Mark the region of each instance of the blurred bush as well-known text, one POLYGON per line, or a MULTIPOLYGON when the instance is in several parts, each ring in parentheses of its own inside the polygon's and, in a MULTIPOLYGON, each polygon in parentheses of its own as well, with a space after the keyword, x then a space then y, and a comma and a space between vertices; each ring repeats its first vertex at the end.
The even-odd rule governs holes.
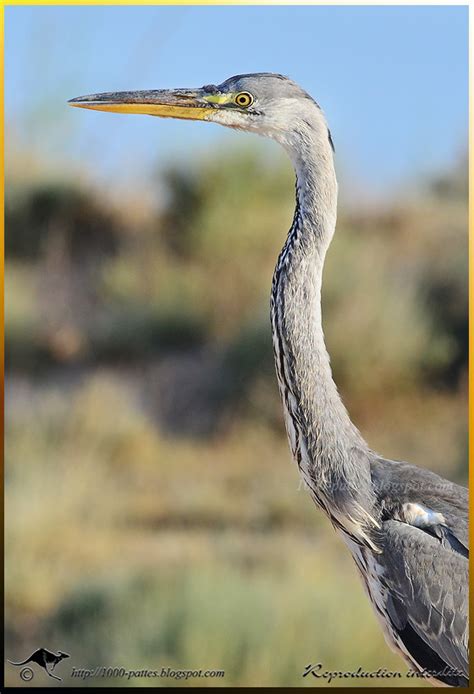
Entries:
MULTIPOLYGON (((152 207, 137 220, 96 192, 59 185, 31 186, 21 192, 17 186, 7 195, 6 354, 8 369, 36 370, 64 363, 90 364, 111 361, 144 361, 177 349, 191 351, 209 345, 215 352, 216 380, 220 380, 220 415, 251 401, 250 390, 273 383, 272 351, 268 320, 268 294, 276 254, 291 221, 293 202, 291 170, 281 159, 265 159, 256 152, 230 150, 216 160, 212 157, 183 169, 171 168, 162 173, 166 191, 164 208, 152 207)), ((368 210, 341 210, 338 230, 328 256, 323 293, 325 329, 337 383, 350 402, 432 385, 454 391, 464 379, 467 362, 467 213, 465 193, 466 169, 463 161, 452 173, 420 185, 417 195, 368 210)), ((260 406, 251 411, 257 417, 260 406)))
POLYGON ((7 257, 34 260, 43 252, 47 252, 47 246, 51 244, 60 244, 62 251, 74 260, 79 261, 85 256, 104 256, 116 250, 121 227, 118 216, 114 214, 90 192, 58 183, 46 185, 40 184, 31 189, 10 191, 6 199, 5 218, 7 230, 5 251, 7 257))

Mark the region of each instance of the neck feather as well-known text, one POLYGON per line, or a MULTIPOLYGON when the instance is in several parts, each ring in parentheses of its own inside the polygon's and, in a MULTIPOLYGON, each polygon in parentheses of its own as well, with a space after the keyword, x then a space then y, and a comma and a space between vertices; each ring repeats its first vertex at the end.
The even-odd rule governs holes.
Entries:
POLYGON ((276 366, 291 448, 305 479, 319 502, 327 510, 339 507, 342 515, 357 518, 356 508, 362 507, 368 510, 370 484, 367 457, 367 446, 351 420, 342 402, 333 379, 323 333, 321 309, 321 288, 324 259, 335 228, 337 208, 337 185, 331 149, 326 129, 319 137, 305 136, 296 147, 288 147, 296 173, 296 208, 292 227, 278 260, 272 285, 272 325, 276 366))

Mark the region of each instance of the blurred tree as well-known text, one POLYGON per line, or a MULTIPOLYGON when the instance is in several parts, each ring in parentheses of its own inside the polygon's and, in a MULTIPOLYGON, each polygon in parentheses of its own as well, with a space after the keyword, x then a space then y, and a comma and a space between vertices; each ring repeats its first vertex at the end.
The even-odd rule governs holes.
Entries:
POLYGON ((65 253, 73 260, 82 260, 84 256, 105 255, 112 253, 117 249, 119 236, 124 231, 117 215, 92 193, 66 186, 50 184, 8 194, 6 198, 6 238, 5 251, 7 257, 37 259, 50 243, 60 243, 65 253))

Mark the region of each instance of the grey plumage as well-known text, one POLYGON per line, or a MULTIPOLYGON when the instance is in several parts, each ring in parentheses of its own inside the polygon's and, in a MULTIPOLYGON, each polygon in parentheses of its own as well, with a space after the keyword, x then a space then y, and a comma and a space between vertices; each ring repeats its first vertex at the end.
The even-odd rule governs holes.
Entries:
POLYGON ((322 111, 313 98, 290 79, 269 72, 234 76, 219 85, 210 85, 197 89, 162 90, 100 94, 74 99, 71 105, 100 110, 147 113, 151 115, 204 120, 266 136, 278 141, 288 152, 296 173, 296 207, 293 223, 275 269, 271 294, 271 318, 276 369, 290 446, 295 461, 314 501, 324 510, 349 547, 389 644, 401 653, 415 671, 429 671, 431 681, 453 686, 468 685, 468 570, 467 491, 427 470, 404 463, 383 459, 371 450, 351 421, 333 380, 322 328, 321 305, 321 284, 325 255, 335 229, 337 210, 337 186, 333 157, 333 143, 322 111))
POLYGON ((383 569, 382 581, 390 598, 387 602, 388 627, 400 647, 423 668, 441 673, 446 665, 460 674, 448 674, 438 680, 453 686, 467 686, 469 669, 468 650, 468 507, 467 490, 430 472, 405 463, 386 460, 373 456, 372 477, 380 511, 382 548, 380 562, 383 569), (419 529, 404 521, 403 508, 412 503, 421 504, 427 508, 434 509, 443 516, 444 522, 419 529))

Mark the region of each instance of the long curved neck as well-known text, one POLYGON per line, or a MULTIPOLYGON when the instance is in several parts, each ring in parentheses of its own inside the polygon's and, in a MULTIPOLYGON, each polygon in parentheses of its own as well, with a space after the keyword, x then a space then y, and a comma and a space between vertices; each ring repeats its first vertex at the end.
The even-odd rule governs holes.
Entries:
POLYGON ((361 499, 360 504, 367 509, 370 486, 366 453, 367 446, 356 428, 352 423, 339 395, 333 379, 323 333, 321 309, 321 288, 324 259, 335 229, 337 209, 337 184, 328 132, 320 129, 319 133, 308 135, 288 148, 296 173, 296 208, 293 223, 275 269, 272 288, 272 320, 275 360, 290 445, 304 477, 320 504, 326 508, 337 506, 342 509, 348 506, 350 499, 361 499))

